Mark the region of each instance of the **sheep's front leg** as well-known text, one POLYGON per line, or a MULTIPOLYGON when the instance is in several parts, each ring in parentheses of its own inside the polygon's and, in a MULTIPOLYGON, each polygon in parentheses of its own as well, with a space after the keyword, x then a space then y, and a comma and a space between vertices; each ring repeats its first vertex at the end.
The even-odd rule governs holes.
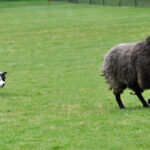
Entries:
POLYGON ((142 92, 136 91, 135 92, 135 93, 145 108, 149 107, 149 106, 143 97, 141 93, 142 92))
POLYGON ((120 109, 125 109, 125 108, 120 97, 120 93, 116 93, 118 94, 115 94, 116 100, 118 104, 120 109))

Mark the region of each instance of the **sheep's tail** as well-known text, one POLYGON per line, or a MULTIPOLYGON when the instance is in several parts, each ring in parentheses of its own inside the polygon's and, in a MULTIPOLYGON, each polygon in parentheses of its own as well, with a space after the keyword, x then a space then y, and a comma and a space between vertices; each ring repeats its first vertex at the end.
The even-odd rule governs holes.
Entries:
MULTIPOLYGON (((101 74, 99 75, 103 77, 106 75, 103 73, 101 74)), ((112 90, 112 87, 109 87, 108 90, 112 90)))

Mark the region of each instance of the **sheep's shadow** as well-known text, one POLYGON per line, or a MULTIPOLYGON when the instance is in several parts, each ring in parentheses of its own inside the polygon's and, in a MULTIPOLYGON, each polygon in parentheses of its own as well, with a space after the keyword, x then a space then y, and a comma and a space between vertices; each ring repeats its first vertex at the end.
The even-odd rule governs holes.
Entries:
POLYGON ((125 107, 127 108, 123 110, 127 110, 130 111, 137 110, 149 110, 150 108, 150 107, 146 108, 142 106, 135 106, 131 107, 125 107))
POLYGON ((14 97, 21 96, 26 96, 26 94, 24 93, 20 93, 6 92, 1 92, 0 95, 0 97, 12 97, 16 96, 14 97))

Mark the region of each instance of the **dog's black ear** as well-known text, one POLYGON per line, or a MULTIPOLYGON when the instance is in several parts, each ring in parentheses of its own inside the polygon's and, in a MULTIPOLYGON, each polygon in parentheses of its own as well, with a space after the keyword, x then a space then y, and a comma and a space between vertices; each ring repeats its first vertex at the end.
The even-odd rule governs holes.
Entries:
POLYGON ((146 42, 149 46, 150 44, 150 37, 149 35, 146 39, 146 42))
POLYGON ((4 75, 7 74, 7 72, 3 72, 2 75, 6 76, 4 75))

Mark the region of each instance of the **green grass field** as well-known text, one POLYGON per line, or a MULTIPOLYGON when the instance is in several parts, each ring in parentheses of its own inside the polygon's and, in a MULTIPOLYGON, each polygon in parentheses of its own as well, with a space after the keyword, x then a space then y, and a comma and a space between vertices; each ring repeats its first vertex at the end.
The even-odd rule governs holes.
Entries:
MULTIPOLYGON (((136 97, 129 94, 129 90, 125 91, 122 97, 127 110, 120 110, 117 105, 112 92, 107 90, 108 87, 105 82, 104 78, 100 76, 103 58, 106 52, 113 46, 119 43, 132 42, 145 39, 150 33, 150 9, 139 8, 115 7, 104 7, 96 5, 84 5, 45 1, 27 2, 0 2, 0 71, 8 71, 6 87, 0 90, 0 150, 150 150, 150 109, 144 109, 139 101, 136 97)), ((146 99, 150 98, 150 91, 146 91, 144 95, 146 99)))

